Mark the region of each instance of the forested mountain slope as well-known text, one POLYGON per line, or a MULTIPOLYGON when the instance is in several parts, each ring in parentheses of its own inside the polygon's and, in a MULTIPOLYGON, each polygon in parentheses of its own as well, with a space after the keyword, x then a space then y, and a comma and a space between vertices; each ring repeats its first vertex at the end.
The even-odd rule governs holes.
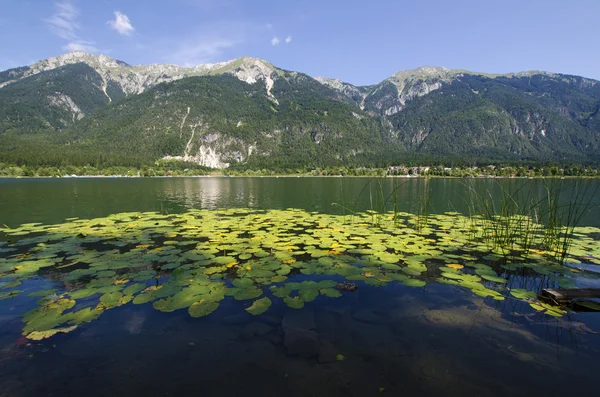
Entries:
POLYGON ((222 63, 185 68, 174 65, 131 66, 107 57, 77 52, 0 73, 0 162, 45 165, 114 165, 143 166, 164 158, 178 159, 218 168, 236 165, 266 168, 342 165, 382 165, 407 161, 443 161, 450 158, 484 162, 489 160, 530 161, 597 162, 600 158, 600 82, 580 77, 542 72, 493 75, 431 67, 400 72, 374 86, 360 87, 334 79, 315 78, 296 72, 282 70, 263 60, 246 57, 222 63))

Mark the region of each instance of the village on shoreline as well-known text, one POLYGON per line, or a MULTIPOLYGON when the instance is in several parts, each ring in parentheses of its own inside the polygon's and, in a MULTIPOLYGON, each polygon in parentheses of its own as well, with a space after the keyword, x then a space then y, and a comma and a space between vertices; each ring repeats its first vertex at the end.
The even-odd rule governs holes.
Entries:
POLYGON ((0 164, 0 178, 79 178, 83 177, 88 178, 119 177, 124 178, 147 177, 390 177, 413 178, 445 177, 450 178, 524 178, 567 177, 600 177, 600 171, 594 167, 578 165, 510 166, 489 165, 485 166, 416 166, 396 165, 385 168, 373 167, 328 167, 324 168, 314 167, 299 169, 285 169, 277 170, 261 169, 257 170, 236 168, 220 169, 212 169, 187 163, 170 163, 164 164, 158 163, 154 166, 145 166, 141 168, 125 167, 116 167, 98 168, 90 166, 78 167, 74 166, 56 167, 34 167, 0 164))

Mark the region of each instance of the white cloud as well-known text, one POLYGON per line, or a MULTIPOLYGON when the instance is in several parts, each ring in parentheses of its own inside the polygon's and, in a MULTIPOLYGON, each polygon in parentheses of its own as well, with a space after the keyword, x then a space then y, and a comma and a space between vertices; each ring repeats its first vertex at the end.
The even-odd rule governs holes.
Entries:
POLYGON ((81 41, 71 42, 70 42, 66 45, 62 47, 64 51, 65 50, 70 52, 75 51, 81 51, 91 53, 97 52, 99 51, 94 42, 83 41, 79 40, 81 41))
POLYGON ((151 54, 154 61, 158 59, 162 62, 171 63, 189 67, 207 63, 227 60, 239 55, 231 50, 247 41, 253 37, 253 32, 260 27, 241 20, 223 20, 200 26, 194 31, 188 33, 184 36, 164 37, 153 43, 144 43, 148 47, 145 53, 151 54), (229 55, 225 59, 224 55, 229 55))
POLYGON ((52 32, 57 36, 69 42, 61 48, 67 51, 73 51, 98 52, 94 42, 82 39, 78 34, 81 27, 78 21, 79 12, 73 4, 66 2, 61 3, 55 3, 55 13, 49 18, 45 20, 49 25, 52 32))
POLYGON ((112 29, 116 30, 119 34, 128 36, 135 31, 134 27, 132 25, 128 16, 118 11, 114 11, 115 19, 107 22, 112 29))
POLYGON ((79 14, 77 9, 70 3, 55 3, 56 12, 52 16, 52 17, 46 20, 54 34, 66 40, 74 40, 78 39, 76 31, 80 29, 77 19, 79 14))
POLYGON ((191 67, 196 65, 210 62, 220 55, 224 49, 234 46, 237 42, 226 39, 214 38, 208 39, 193 40, 179 43, 178 49, 168 57, 171 62, 187 67, 191 67))
POLYGON ((280 39, 276 36, 272 38, 271 43, 272 46, 276 46, 280 44, 280 39))
POLYGON ((287 44, 290 44, 292 41, 292 36, 287 36, 285 40, 286 45, 287 44))

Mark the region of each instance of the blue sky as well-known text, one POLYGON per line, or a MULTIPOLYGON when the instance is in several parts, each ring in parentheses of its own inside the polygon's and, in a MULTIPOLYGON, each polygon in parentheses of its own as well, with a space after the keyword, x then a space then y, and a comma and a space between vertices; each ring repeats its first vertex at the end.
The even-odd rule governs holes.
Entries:
POLYGON ((335 77, 359 85, 375 84, 398 71, 428 65, 495 73, 503 73, 535 69, 580 75, 600 79, 599 0, 479 0, 475 1, 443 0, 384 1, 380 0, 294 0, 0 0, 0 70, 27 64, 76 49, 105 54, 131 64, 172 63, 187 65, 228 60, 244 55, 263 58, 280 67, 319 76, 335 77))

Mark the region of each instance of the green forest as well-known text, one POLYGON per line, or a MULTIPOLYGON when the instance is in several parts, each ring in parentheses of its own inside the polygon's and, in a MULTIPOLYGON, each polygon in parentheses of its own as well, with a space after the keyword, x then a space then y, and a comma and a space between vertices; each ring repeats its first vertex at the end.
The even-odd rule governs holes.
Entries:
MULTIPOLYGON (((554 166, 558 169, 594 169, 600 162, 600 85, 575 76, 538 74, 530 76, 494 77, 466 74, 447 81, 434 76, 414 76, 402 87, 392 80, 346 92, 325 85, 305 74, 275 69, 271 88, 260 82, 249 84, 229 73, 244 65, 241 61, 224 74, 190 77, 157 85, 137 95, 127 95, 118 84, 104 79, 94 68, 84 63, 71 64, 16 80, 0 89, 0 158, 4 175, 36 175, 40 176, 116 174, 163 175, 184 173, 205 174, 219 164, 229 165, 228 174, 252 172, 283 174, 310 174, 317 170, 345 170, 345 175, 358 175, 364 170, 385 169, 397 165, 469 169, 489 165, 522 167, 537 175, 546 172, 534 170, 554 166), (442 87, 424 95, 413 93, 440 82, 442 87), (402 95, 413 95, 399 108, 402 95)), ((23 74, 25 70, 0 73, 1 82, 23 74)))

